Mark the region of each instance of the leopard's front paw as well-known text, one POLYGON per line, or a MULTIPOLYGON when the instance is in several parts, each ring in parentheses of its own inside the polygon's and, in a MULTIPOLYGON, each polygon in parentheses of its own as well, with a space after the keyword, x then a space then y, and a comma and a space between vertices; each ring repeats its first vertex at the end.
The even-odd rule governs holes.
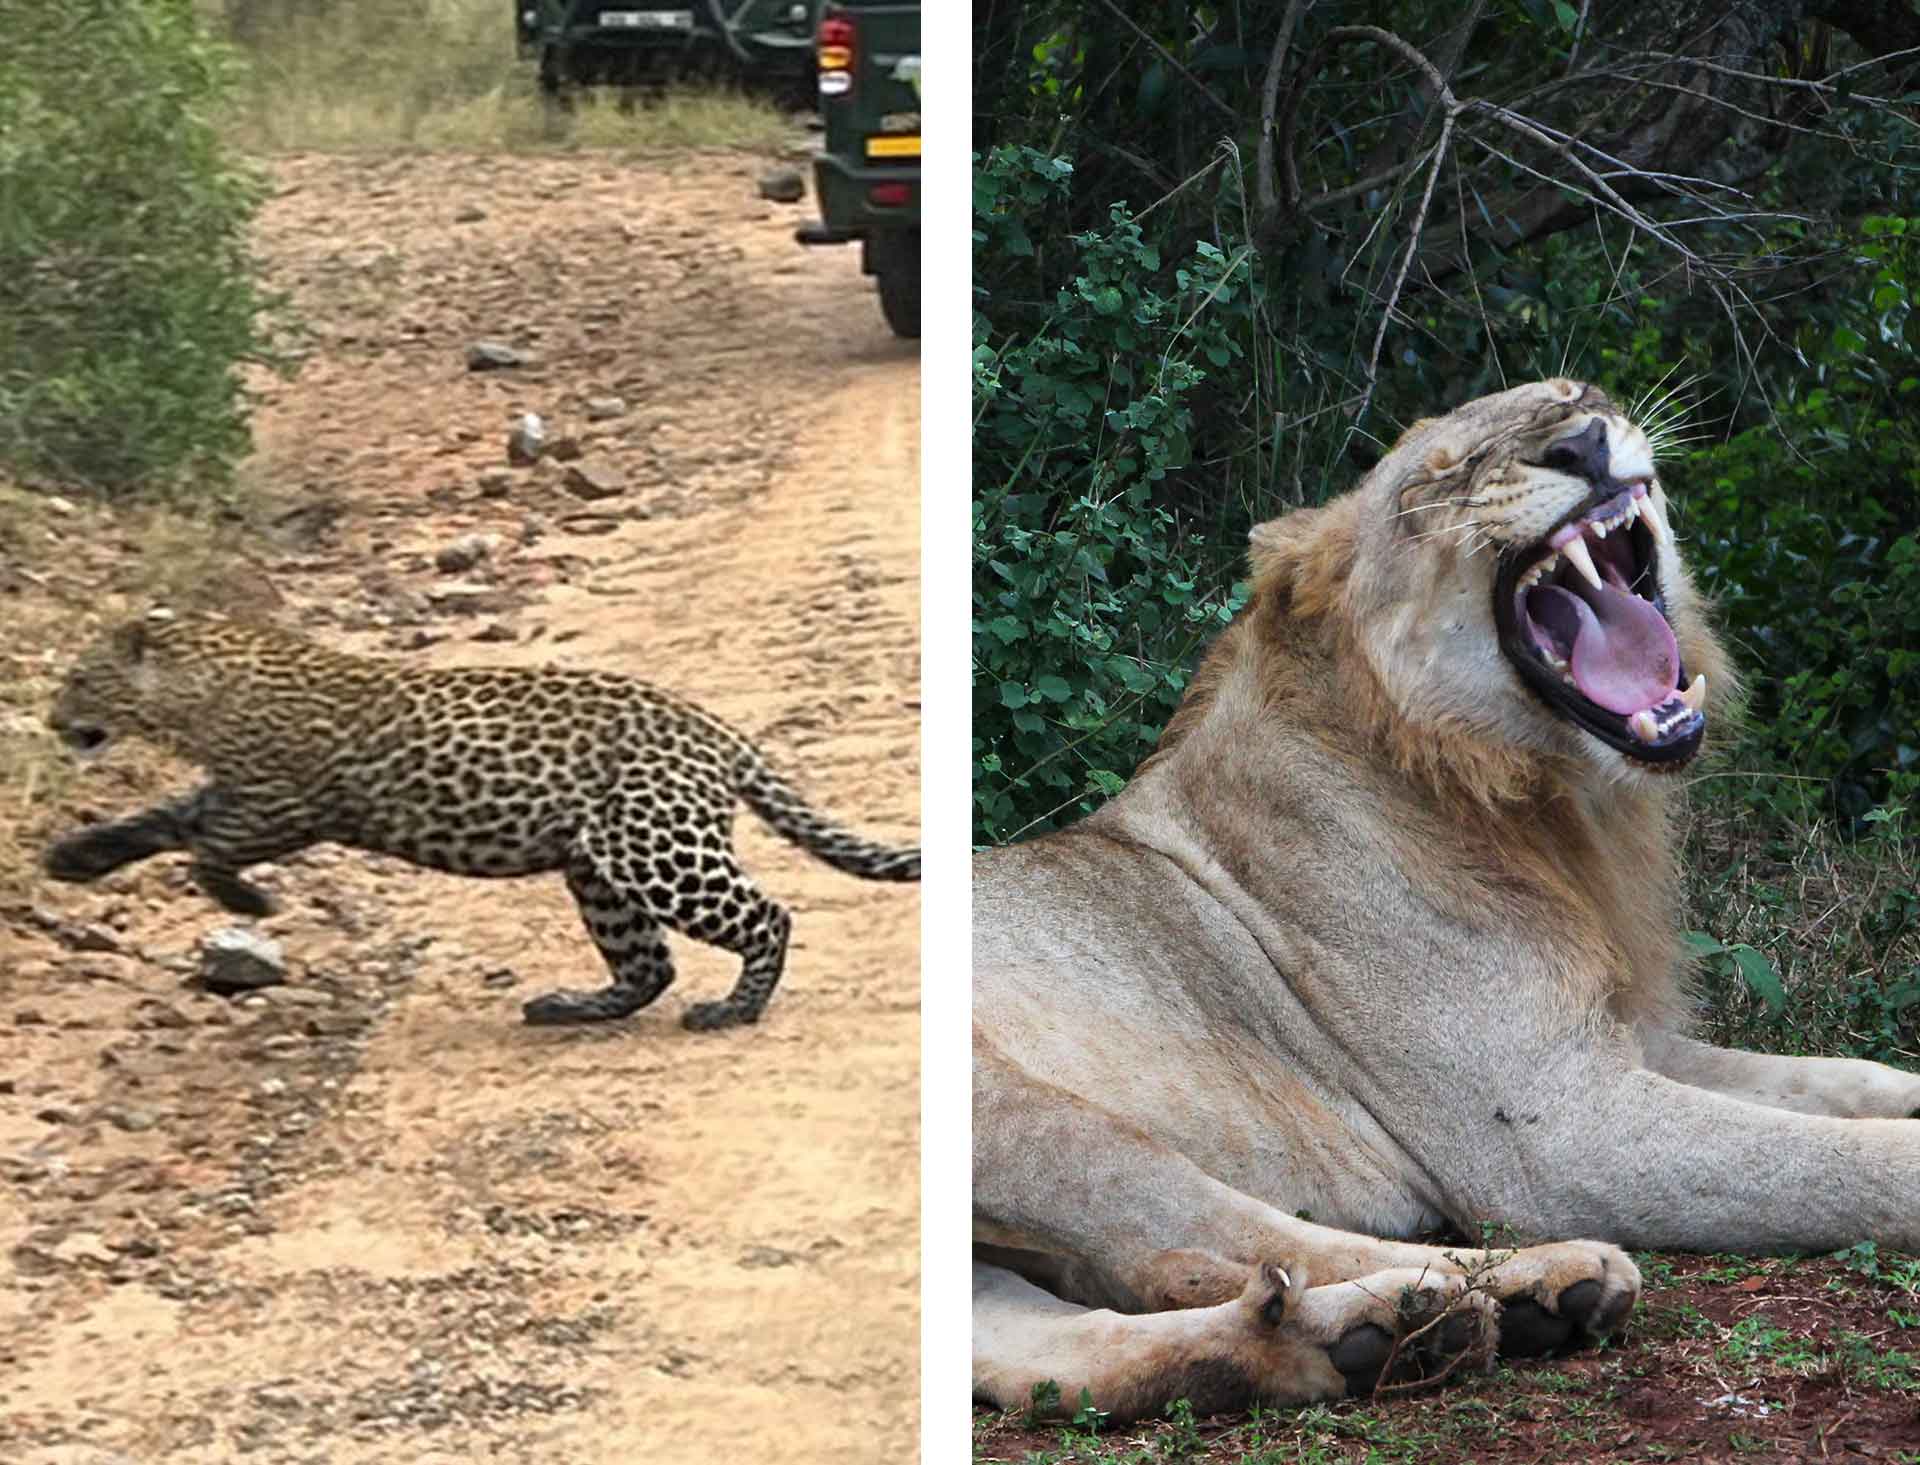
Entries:
POLYGON ((47 877, 64 882, 86 883, 106 875, 137 856, 130 856, 107 824, 88 827, 55 840, 42 856, 42 868, 47 877))

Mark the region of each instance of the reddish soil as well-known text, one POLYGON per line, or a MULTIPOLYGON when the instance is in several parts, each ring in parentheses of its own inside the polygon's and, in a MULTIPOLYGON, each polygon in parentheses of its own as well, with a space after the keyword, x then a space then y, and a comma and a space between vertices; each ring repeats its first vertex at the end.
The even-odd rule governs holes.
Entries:
POLYGON ((1643 1303, 1624 1333, 1603 1350, 1509 1366, 1420 1395, 1204 1421, 1135 1426, 1095 1440, 1025 1426, 1017 1414, 975 1413, 975 1459, 984 1461, 1153 1459, 1480 1462, 1570 1465, 1623 1461, 1920 1460, 1920 1301, 1908 1291, 1915 1283, 1876 1279, 1833 1259, 1785 1260, 1662 1256, 1654 1258, 1643 1303))
POLYGON ((429 664, 558 662, 630 672, 688 695, 749 733, 826 810, 878 838, 914 843, 918 821, 918 359, 888 333, 853 250, 803 250, 790 239, 797 213, 756 199, 766 160, 722 154, 641 163, 608 157, 279 159, 257 246, 311 330, 296 380, 265 380, 246 512, 216 543, 167 519, 72 504, 0 516, 0 863, 0 1145, 0 1458, 21 1461, 900 1460, 918 1439, 918 889, 851 880, 776 840, 742 811, 742 859, 797 918, 785 982, 760 1026, 712 1035, 682 1031, 680 1010, 731 985, 732 958, 680 941, 680 983, 654 1008, 606 1030, 527 1029, 518 1004, 539 991, 606 980, 559 879, 471 882, 326 847, 262 871, 284 911, 262 925, 286 950, 291 985, 232 1002, 191 986, 201 936, 230 923, 161 858, 84 889, 36 881, 27 861, 48 835, 185 785, 189 772, 132 746, 79 777, 59 772, 35 724, 70 652, 161 584, 178 599, 249 605, 332 645, 429 664), (506 469, 509 422, 531 410, 626 482, 612 498, 582 500, 558 463, 506 469), (530 365, 470 373, 466 348, 480 338, 512 343, 530 365), (493 536, 486 558, 457 573, 435 569, 435 553, 472 533, 493 536))

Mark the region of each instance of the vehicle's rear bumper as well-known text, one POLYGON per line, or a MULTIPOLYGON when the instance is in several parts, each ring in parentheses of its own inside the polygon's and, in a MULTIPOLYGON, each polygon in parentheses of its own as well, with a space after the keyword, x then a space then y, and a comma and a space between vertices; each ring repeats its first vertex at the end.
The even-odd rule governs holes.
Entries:
POLYGON ((918 159, 883 164, 867 163, 853 164, 835 154, 820 153, 815 156, 815 194, 821 213, 821 221, 800 226, 795 235, 804 244, 844 243, 864 238, 876 231, 919 228, 920 167, 918 159), (893 206, 872 203, 868 190, 876 184, 909 184, 908 201, 893 206))

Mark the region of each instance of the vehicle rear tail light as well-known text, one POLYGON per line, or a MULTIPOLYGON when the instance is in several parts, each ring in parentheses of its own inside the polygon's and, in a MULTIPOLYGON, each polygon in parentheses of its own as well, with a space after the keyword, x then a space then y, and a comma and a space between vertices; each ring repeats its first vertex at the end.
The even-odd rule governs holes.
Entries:
POLYGON ((869 202, 877 206, 892 207, 905 206, 911 202, 911 187, 908 183, 894 182, 871 185, 868 191, 869 202))
POLYGON ((843 15, 831 14, 822 16, 816 31, 816 65, 819 94, 824 97, 843 97, 851 92, 858 31, 853 21, 843 15))

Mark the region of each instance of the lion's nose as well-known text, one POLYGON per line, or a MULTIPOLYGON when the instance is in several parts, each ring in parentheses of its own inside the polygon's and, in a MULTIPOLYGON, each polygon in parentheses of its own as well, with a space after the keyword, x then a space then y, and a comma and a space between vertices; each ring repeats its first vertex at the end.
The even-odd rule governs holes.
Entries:
POLYGON ((1576 474, 1595 485, 1603 484, 1610 479, 1610 450, 1605 423, 1597 416, 1578 434, 1561 440, 1548 449, 1543 458, 1543 465, 1554 470, 1576 474))

